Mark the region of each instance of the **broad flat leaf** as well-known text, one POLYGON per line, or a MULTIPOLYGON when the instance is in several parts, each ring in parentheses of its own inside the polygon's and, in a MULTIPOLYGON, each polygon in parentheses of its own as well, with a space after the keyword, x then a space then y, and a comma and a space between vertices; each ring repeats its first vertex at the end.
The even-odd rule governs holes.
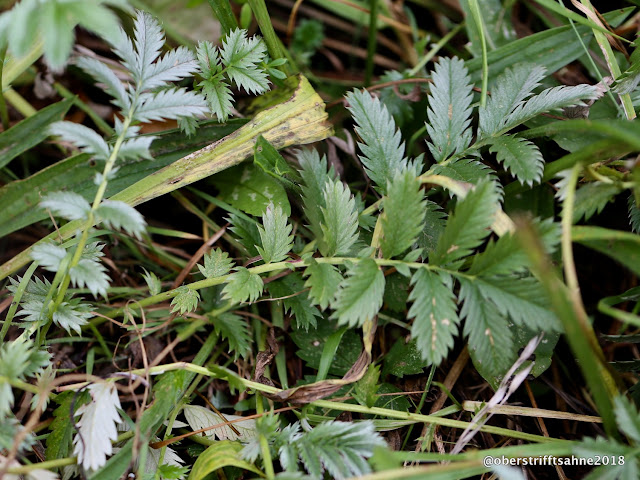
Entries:
POLYGON ((404 338, 399 338, 394 344, 384 357, 383 364, 383 375, 390 374, 402 379, 404 375, 412 375, 422 373, 425 367, 425 363, 414 339, 407 343, 404 338))
POLYGON ((239 468, 243 470, 247 470, 259 475, 262 473, 251 464, 241 458, 242 445, 238 442, 226 441, 220 441, 209 447, 201 454, 198 457, 192 468, 188 478, 190 480, 203 480, 211 473, 224 467, 230 466, 239 468))
POLYGON ((406 165, 404 141, 402 142, 401 132, 397 129, 394 121, 384 105, 380 103, 379 99, 364 91, 353 91, 346 95, 350 111, 357 125, 355 129, 363 142, 358 144, 362 153, 359 157, 363 164, 367 174, 376 185, 381 194, 386 193, 387 182, 393 179, 394 175, 406 165))
POLYGON ((426 126, 431 141, 428 145, 431 152, 437 162, 441 162, 453 154, 462 151, 467 148, 471 140, 472 133, 469 127, 472 113, 471 104, 473 97, 472 86, 463 61, 455 57, 451 58, 444 57, 438 62, 432 75, 433 84, 428 97, 429 107, 427 111, 428 122, 426 126))
POLYGON ((261 216, 270 204, 281 207, 284 213, 289 217, 291 209, 284 187, 275 179, 254 165, 246 164, 228 170, 212 178, 212 182, 220 189, 220 198, 246 213, 257 216, 261 216))
POLYGON ((491 139, 489 152, 496 153, 497 160, 501 162, 509 171, 513 175, 523 184, 532 185, 540 181, 544 167, 544 160, 540 151, 536 145, 525 139, 508 135, 504 135, 491 139))
MULTIPOLYGON (((196 405, 186 405, 183 410, 186 420, 193 431, 198 430, 223 423, 226 421, 237 420, 242 416, 224 414, 224 419, 214 412, 204 407, 196 405)), ((257 435, 255 418, 234 423, 233 425, 240 435, 236 434, 227 424, 201 433, 200 435, 205 436, 212 440, 228 440, 233 441, 240 440, 246 443, 257 435)))
POLYGON ((439 265, 454 262, 470 254, 474 248, 480 245, 486 236, 490 233, 489 228, 493 222, 494 213, 498 206, 498 191, 493 181, 486 180, 479 183, 474 189, 470 191, 464 199, 460 200, 453 214, 449 217, 444 231, 440 237, 435 251, 430 258, 431 262, 439 265))
POLYGON ((408 170, 397 174, 387 187, 387 195, 384 199, 383 205, 384 209, 381 217, 382 235, 380 242, 384 258, 392 258, 402 253, 413 245, 423 228, 423 220, 425 216, 426 204, 420 182, 413 173, 408 170))
POLYGON ((304 286, 310 288, 309 293, 311 300, 323 310, 327 308, 329 304, 334 298, 339 286, 343 279, 343 277, 335 266, 324 263, 318 263, 314 261, 305 270, 304 275, 307 279, 304 286))
POLYGON ((0 159, 0 168, 6 166, 9 162, 22 153, 34 147, 47 138, 49 125, 62 119, 72 104, 74 99, 68 99, 53 104, 39 110, 36 114, 26 118, 0 134, 0 152, 2 152, 0 159))
POLYGON ((417 345, 422 357, 430 364, 439 365, 453 346, 454 337, 457 333, 459 320, 454 296, 452 292, 451 278, 443 278, 438 274, 424 268, 419 268, 414 274, 411 281, 413 287, 408 299, 413 302, 407 317, 414 319, 411 331, 412 337, 416 339, 417 345))
POLYGON ((382 306, 385 283, 384 275, 377 265, 374 260, 368 258, 360 261, 349 269, 347 278, 341 283, 335 299, 332 305, 335 311, 331 318, 337 318, 339 324, 347 324, 351 326, 359 326, 367 321, 372 320, 382 306))

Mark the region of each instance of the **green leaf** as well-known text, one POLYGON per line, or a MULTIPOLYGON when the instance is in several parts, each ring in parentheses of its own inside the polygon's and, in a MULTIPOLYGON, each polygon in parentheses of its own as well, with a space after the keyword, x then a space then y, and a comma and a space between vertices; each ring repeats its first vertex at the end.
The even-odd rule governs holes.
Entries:
POLYGON ((230 229, 236 236, 241 245, 246 249, 250 257, 259 256, 256 246, 260 244, 260 237, 257 222, 249 217, 233 214, 228 217, 228 221, 233 225, 230 229))
MULTIPOLYGON (((151 143, 157 138, 153 136, 138 136, 127 140, 123 143, 118 153, 118 159, 130 159, 138 162, 141 159, 154 159, 151 155, 150 148, 151 143)), ((190 119, 190 117, 178 117, 182 119, 190 119)))
POLYGON ((190 480, 202 480, 210 474, 224 467, 230 466, 239 468, 243 470, 247 470, 256 474, 262 474, 259 470, 249 463, 241 459, 240 453, 244 447, 239 443, 226 440, 224 441, 219 441, 207 448, 203 453, 199 455, 195 462, 188 478, 190 480))
POLYGON ((168 88, 155 93, 143 93, 139 95, 134 115, 134 120, 144 123, 155 121, 176 119, 180 117, 188 117, 202 115, 206 114, 208 110, 206 100, 200 95, 182 88, 168 88))
POLYGON ((544 331, 562 331, 558 318, 547 308, 549 301, 541 284, 534 277, 525 277, 505 276, 503 277, 489 277, 475 278, 474 283, 476 288, 488 302, 494 303, 501 315, 507 315, 518 325, 531 327, 544 331))
POLYGON ((299 172, 303 182, 301 188, 304 214, 309 221, 309 226, 316 239, 321 239, 323 235, 321 226, 322 218, 322 209, 325 205, 324 192, 327 182, 335 180, 336 176, 333 167, 327 172, 327 161, 325 156, 321 158, 316 150, 305 149, 298 152, 297 159, 301 168, 299 172))
POLYGON ((219 121, 225 122, 231 114, 233 106, 233 97, 229 85, 221 80, 216 81, 204 80, 199 84, 205 97, 210 110, 215 114, 219 121))
POLYGON ((200 299, 199 291, 191 289, 188 286, 184 285, 178 288, 178 293, 171 301, 172 308, 171 313, 178 313, 180 316, 196 310, 200 299))
POLYGON ((437 164, 430 169, 430 173, 446 176, 455 180, 476 184, 487 177, 498 180, 494 171, 480 161, 469 159, 460 159, 443 165, 437 164))
POLYGON ((76 392, 67 391, 56 396, 55 401, 58 405, 53 412, 53 420, 49 426, 50 432, 46 440, 46 460, 55 460, 69 456, 72 438, 75 430, 74 425, 71 421, 73 417, 72 407, 82 405, 88 398, 88 392, 83 392, 76 398, 76 392))
POLYGON ((251 336, 249 332, 247 323, 245 319, 237 315, 230 313, 223 313, 211 318, 216 334, 222 338, 227 340, 229 345, 229 353, 234 353, 234 361, 239 357, 245 358, 247 354, 251 351, 251 336))
POLYGON ((572 240, 595 250, 616 260, 621 264, 636 274, 640 276, 640 235, 635 234, 628 232, 613 230, 599 227, 575 226, 572 229, 572 240))
POLYGON ((247 39, 247 30, 235 29, 229 33, 223 42, 220 55, 222 63, 226 66, 226 72, 230 79, 235 82, 238 87, 244 88, 247 92, 257 94, 265 92, 268 88, 268 83, 267 75, 259 65, 265 58, 267 48, 263 41, 255 36, 247 39))
POLYGON ((339 324, 347 324, 351 326, 361 326, 364 322, 372 320, 382 306, 385 283, 384 275, 374 260, 367 258, 361 260, 349 269, 347 278, 341 283, 332 306, 336 310, 331 318, 337 318, 339 324))
POLYGON ((204 266, 197 264, 198 268, 205 278, 216 278, 228 274, 233 265, 233 260, 229 258, 229 254, 223 251, 219 248, 217 248, 204 255, 204 266))
POLYGON ((432 77, 433 83, 428 97, 429 107, 427 111, 428 122, 426 128, 431 140, 428 147, 436 162, 441 162, 453 154, 461 152, 468 147, 472 136, 470 125, 472 109, 471 104, 473 97, 472 85, 463 61, 457 58, 442 58, 436 65, 432 77))
POLYGON ((582 219, 588 220, 595 214, 599 214, 609 202, 613 201, 614 197, 623 190, 617 183, 604 183, 596 181, 592 182, 580 187, 576 192, 575 199, 575 206, 573 214, 573 222, 576 223, 582 219))
POLYGON ((460 313, 461 318, 465 318, 464 333, 468 338, 469 352, 474 364, 480 364, 479 370, 484 375, 491 376, 487 380, 495 383, 495 379, 504 375, 515 361, 517 356, 514 350, 512 334, 508 321, 502 316, 493 303, 486 301, 474 283, 460 279, 461 288, 459 295, 460 301, 464 303, 460 313))
POLYGON ((377 190, 385 195, 388 182, 392 180, 396 173, 405 167, 407 163, 404 157, 405 148, 400 131, 396 129, 395 122, 384 105, 378 99, 365 91, 354 91, 347 94, 346 98, 350 106, 348 107, 357 125, 354 129, 364 142, 358 144, 362 153, 359 157, 363 164, 368 177, 377 185, 377 190))
POLYGON ((392 258, 402 253, 414 244, 423 227, 423 221, 425 216, 426 204, 420 182, 411 171, 407 170, 397 174, 387 188, 387 195, 384 199, 383 205, 384 209, 381 217, 382 235, 380 242, 384 258, 392 258))
POLYGON ((313 303, 319 306, 324 311, 334 298, 339 286, 343 279, 343 277, 335 266, 324 263, 318 263, 314 261, 305 269, 304 276, 307 278, 304 286, 309 288, 309 296, 313 303))
MULTIPOLYGON (((485 251, 474 256, 472 265, 467 273, 474 276, 479 275, 487 276, 492 275, 502 275, 521 272, 525 271, 529 264, 526 253, 522 250, 522 245, 512 233, 506 233, 495 241, 490 241, 486 247, 485 251)), ((560 241, 560 230, 558 224, 553 223, 552 218, 538 223, 538 231, 546 252, 551 255, 555 250, 560 241)))
POLYGON ((75 220, 88 218, 91 207, 89 203, 81 196, 72 192, 67 192, 59 191, 50 193, 44 196, 40 204, 41 208, 49 209, 54 215, 59 216, 71 221, 75 220))
POLYGON ((145 273, 142 276, 146 283, 148 287, 150 295, 154 296, 158 294, 162 291, 162 285, 160 280, 154 272, 150 272, 143 268, 145 273))
POLYGON ((87 287, 94 296, 100 295, 105 297, 110 283, 110 278, 107 273, 106 267, 99 261, 87 258, 82 258, 77 265, 73 266, 69 271, 71 282, 79 288, 87 287))
POLYGON ((56 272, 58 271, 60 264, 66 255, 66 250, 62 247, 55 245, 52 243, 44 243, 35 246, 32 252, 32 256, 33 260, 37 261, 41 267, 49 271, 56 272))
POLYGON ((355 383, 354 390, 354 397, 361 405, 365 405, 369 408, 373 407, 378 399, 377 393, 379 388, 380 368, 378 365, 371 363, 366 372, 362 378, 355 383))
POLYGON ((281 207, 284 213, 288 216, 292 211, 284 187, 275 179, 253 164, 247 164, 232 168, 213 177, 212 181, 220 191, 220 198, 246 213, 257 216, 261 216, 270 204, 281 207))
POLYGON ((418 246, 430 254, 436 247, 438 240, 445 229, 446 221, 445 223, 446 214, 442 210, 438 204, 430 200, 426 200, 424 212, 425 217, 423 223, 423 228, 417 239, 418 246))
POLYGON ((261 134, 256 141, 254 149, 254 161, 262 170, 280 180, 283 176, 294 174, 293 170, 274 146, 269 143, 261 134))
POLYGON ((121 229, 139 239, 147 226, 142 215, 133 207, 124 202, 109 200, 104 200, 99 206, 96 211, 96 215, 106 226, 115 230, 121 229))
POLYGON ((629 218, 632 231, 636 233, 640 233, 640 208, 637 206, 634 195, 630 195, 628 200, 628 204, 629 218))
POLYGON ((616 417, 616 421, 621 431, 631 440, 637 445, 640 444, 640 415, 635 405, 627 398, 623 396, 619 396, 614 399, 614 405, 616 417))
POLYGON ((131 101, 129 96, 125 89, 124 84, 108 66, 102 62, 96 59, 88 57, 81 57, 76 61, 76 65, 90 75, 100 83, 105 92, 115 99, 111 102, 122 110, 128 109, 131 105, 131 101))
POLYGON ((262 293, 263 287, 263 282, 260 276, 250 271, 243 267, 236 267, 236 272, 231 275, 223 290, 223 297, 234 303, 242 303, 247 301, 251 303, 257 300, 262 293))
POLYGON ((631 480, 640 477, 640 467, 638 463, 638 459, 634 448, 622 444, 610 438, 597 437, 595 438, 585 437, 578 445, 573 448, 573 454, 581 458, 591 459, 607 457, 611 460, 615 459, 616 462, 611 461, 609 465, 602 465, 594 469, 590 474, 585 477, 585 480, 631 480))
POLYGON ((383 375, 390 374, 402 379, 404 375, 411 375, 420 374, 424 371, 425 364, 415 338, 408 342, 403 338, 399 338, 394 344, 384 357, 383 364, 383 375))
POLYGON ((413 303, 407 316, 414 320, 411 331, 412 337, 416 339, 417 345, 422 357, 430 364, 439 365, 453 346, 454 338, 458 331, 459 320, 450 278, 444 277, 425 268, 419 268, 414 274, 411 280, 412 288, 409 298, 413 303))
POLYGON ((73 99, 68 99, 53 104, 39 110, 36 114, 26 118, 0 134, 0 151, 3 155, 0 159, 0 168, 4 167, 12 160, 22 153, 29 150, 40 143, 47 138, 49 126, 53 123, 61 120, 69 109, 73 102, 73 99))
POLYGON ((317 322, 316 318, 321 317, 320 312, 312 304, 305 289, 305 285, 299 273, 292 273, 282 278, 268 284, 268 289, 273 298, 281 298, 286 312, 291 312, 295 320, 297 328, 308 330, 310 326, 315 327, 317 322))
POLYGON ((358 241, 358 214, 354 199, 348 187, 344 186, 340 180, 328 180, 323 190, 324 204, 321 208, 322 216, 321 228, 323 235, 319 247, 322 254, 325 256, 348 255, 352 246, 358 241))
POLYGON ((431 263, 442 265, 454 262, 470 254, 474 248, 480 245, 490 232, 489 228, 493 222, 494 214, 498 206, 498 194, 496 184, 488 179, 478 183, 467 195, 464 199, 460 200, 454 212, 448 220, 444 232, 440 237, 435 251, 430 258, 431 263))
POLYGON ((508 135, 503 135, 490 140, 490 147, 489 151, 496 154, 497 160, 502 163, 509 171, 513 175, 523 184, 532 185, 539 182, 542 176, 544 168, 544 160, 540 151, 536 145, 525 139, 508 135))
POLYGON ((485 107, 479 109, 479 135, 483 137, 492 136, 504 129, 505 120, 509 114, 527 98, 531 96, 534 89, 546 75, 546 69, 540 65, 520 64, 508 69, 497 78, 495 84, 491 90, 491 95, 485 107))
POLYGON ((271 203, 266 209, 262 217, 263 226, 258 226, 262 247, 256 246, 258 251, 265 263, 280 262, 286 258, 293 245, 292 227, 287 221, 287 215, 284 214, 280 206, 275 207, 271 203))

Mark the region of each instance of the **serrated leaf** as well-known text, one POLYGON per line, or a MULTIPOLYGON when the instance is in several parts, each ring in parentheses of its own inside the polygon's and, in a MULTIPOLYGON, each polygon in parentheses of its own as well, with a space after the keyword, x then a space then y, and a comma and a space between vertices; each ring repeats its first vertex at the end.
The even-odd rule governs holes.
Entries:
POLYGON ((76 65, 97 80, 99 84, 103 87, 105 92, 114 98, 113 104, 119 107, 123 111, 131 107, 131 100, 122 82, 110 68, 102 62, 90 57, 81 57, 76 61, 76 65))
POLYGON ((150 295, 154 296, 158 294, 162 291, 162 285, 160 280, 154 272, 148 272, 145 268, 144 270, 145 273, 142 276, 146 283, 148 287, 150 295))
POLYGON ((480 245, 490 232, 489 228, 493 222, 494 214, 498 206, 498 191, 493 181, 486 180, 480 182, 469 192, 465 198, 459 201, 453 214, 449 217, 444 231, 440 237, 436 249, 430 259, 431 263, 442 265, 454 262, 470 254, 474 248, 480 245))
POLYGON ((151 143, 158 137, 149 135, 141 136, 128 139, 123 143, 118 152, 118 157, 122 159, 130 159, 136 161, 142 159, 153 160, 150 150, 151 143))
POLYGON ((329 304, 334 298, 339 286, 343 279, 343 277, 335 266, 328 264, 314 262, 306 268, 304 274, 307 278, 304 286, 309 288, 309 295, 314 304, 318 305, 323 311, 327 308, 329 304))
POLYGON ((134 119, 140 122, 147 123, 153 121, 176 119, 179 117, 203 115, 207 112, 207 105, 205 99, 200 95, 182 88, 171 88, 155 93, 141 93, 134 114, 134 119))
POLYGON ((112 452, 112 441, 116 441, 117 435, 116 424, 121 423, 121 419, 118 410, 121 406, 115 384, 106 382, 93 384, 87 387, 92 397, 91 402, 82 406, 76 411, 75 416, 82 416, 76 424, 78 431, 73 441, 74 445, 74 454, 78 456, 78 461, 85 469, 95 471, 106 463, 106 459, 112 452))
POLYGON ((475 287, 488 302, 493 302, 501 315, 507 315, 518 325, 524 325, 544 331, 562 331, 558 318, 547 308, 549 301, 541 284, 534 277, 521 277, 505 276, 503 277, 485 277, 475 279, 474 283, 475 287))
POLYGON ((332 306, 336 310, 331 318, 337 318, 339 324, 346 324, 350 326, 360 326, 366 322, 372 320, 382 306, 385 283, 384 275, 374 260, 367 258, 361 260, 349 269, 347 278, 341 283, 332 306))
MULTIPOLYGON (((493 241, 489 242, 484 252, 475 255, 471 267, 467 273, 474 276, 479 275, 485 276, 496 275, 503 275, 513 273, 519 273, 525 271, 529 264, 526 252, 523 251, 520 241, 512 233, 508 233, 493 241)), ((541 240, 548 254, 553 254, 560 241, 560 231, 559 226, 550 219, 541 222, 537 225, 541 240)))
POLYGON ((55 216, 59 216, 71 221, 78 220, 87 219, 91 208, 90 204, 79 194, 72 192, 65 192, 60 191, 50 193, 44 196, 42 201, 40 202, 40 206, 50 210, 55 216))
MULTIPOLYGON (((216 413, 206 408, 195 405, 186 405, 183 411, 187 421, 192 430, 198 430, 220 424, 232 420, 237 420, 243 417, 234 415, 224 415, 225 419, 216 413)), ((244 442, 248 441, 257 435, 255 419, 247 419, 233 424, 239 435, 228 425, 224 425, 207 431, 201 434, 212 440, 229 440, 233 441, 240 440, 244 442)))
POLYGON ((497 79, 491 90, 491 96, 488 100, 485 108, 479 108, 479 130, 480 136, 485 137, 494 135, 504 128, 506 117, 519 105, 532 94, 534 89, 546 75, 546 68, 527 64, 520 64, 507 69, 497 79))
POLYGON ((346 98, 350 106, 348 107, 357 125, 355 129, 363 142, 358 144, 362 153, 359 157, 363 164, 368 177, 377 185, 377 189, 381 194, 386 194, 387 182, 392 180, 396 173, 404 168, 407 163, 404 157, 405 148, 400 131, 396 129, 395 122, 384 105, 378 99, 365 91, 354 91, 347 94, 346 98))
POLYGON ((56 272, 58 271, 60 264, 66 255, 66 250, 62 247, 55 245, 52 243, 44 243, 35 245, 32 252, 32 256, 33 260, 37 261, 41 267, 49 271, 56 272))
POLYGON ((229 85, 221 80, 214 81, 204 80, 199 85, 202 89, 202 93, 204 94, 210 110, 215 114, 219 121, 225 122, 232 113, 233 103, 233 99, 229 85))
POLYGON ((316 150, 305 149, 298 152, 296 156, 301 168, 299 172, 304 184, 301 186, 303 206, 304 205, 303 211, 309 222, 309 226, 316 239, 322 238, 321 222, 323 217, 321 208, 325 207, 324 190, 327 182, 336 178, 333 167, 327 171, 327 161, 325 155, 321 158, 319 154, 316 150))
POLYGON ((220 59, 218 50, 210 41, 199 41, 196 47, 196 57, 204 78, 209 78, 214 76, 221 71, 221 67, 219 65, 220 59))
POLYGON ((585 477, 585 480, 634 480, 640 476, 640 468, 637 457, 634 453, 633 447, 629 447, 609 438, 597 437, 595 438, 585 437, 579 444, 573 447, 573 454, 579 457, 593 460, 599 458, 607 457, 612 460, 615 458, 617 462, 599 466, 594 469, 590 474, 585 477))
POLYGON ((614 400, 614 409, 616 418, 616 422, 623 433, 637 445, 640 444, 640 415, 635 405, 627 398, 623 396, 617 396, 614 400))
POLYGON ((307 330, 311 327, 316 327, 316 318, 321 316, 320 312, 312 304, 305 289, 305 285, 301 277, 298 273, 292 273, 280 279, 269 283, 267 287, 272 297, 277 298, 281 298, 286 312, 291 312, 296 323, 297 328, 307 330))
POLYGON ((258 226, 262 247, 256 246, 258 251, 265 263, 280 262, 286 258, 293 245, 292 226, 288 223, 287 218, 280 206, 274 207, 271 203, 266 209, 262 217, 262 226, 258 226))
POLYGON ((442 58, 436 65, 432 77, 433 82, 428 99, 429 107, 427 111, 428 122, 426 128, 431 140, 428 144, 431 153, 437 162, 441 162, 451 155, 462 151, 468 147, 473 133, 469 127, 471 119, 473 94, 470 78, 462 60, 454 58, 442 58))
POLYGON ((387 187, 387 195, 384 199, 383 205, 384 209, 381 217, 382 235, 380 242, 384 258, 392 258, 402 253, 414 244, 423 227, 423 221, 425 216, 426 204, 420 182, 412 172, 408 170, 397 174, 387 187))
POLYGON ((243 267, 236 267, 236 272, 231 275, 223 290, 223 297, 235 303, 242 303, 247 301, 251 303, 255 301, 261 296, 264 284, 260 276, 243 267))
POLYGON ((464 303, 459 316, 465 319, 464 334, 468 337, 469 351, 474 363, 482 364, 482 373, 491 375, 493 381, 506 373, 516 359, 516 352, 514 352, 512 335, 508 321, 499 313, 494 304, 485 300, 473 283, 460 279, 461 288, 459 295, 459 300, 464 303))
POLYGON ((135 63, 130 66, 130 70, 139 89, 147 89, 145 82, 153 68, 152 63, 159 57, 161 49, 165 42, 164 35, 157 20, 147 13, 139 10, 134 21, 134 27, 135 63))
POLYGON ((188 77, 198 71, 198 65, 192 53, 185 46, 181 46, 168 52, 164 56, 151 66, 146 75, 144 82, 144 89, 153 89, 165 86, 167 82, 178 81, 188 77))
POLYGON ((519 105, 505 118, 501 128, 501 132, 505 132, 543 113, 556 110, 567 107, 584 105, 583 101, 596 99, 598 96, 597 90, 595 86, 582 84, 574 86, 560 86, 547 89, 523 103, 519 105))
POLYGON ((632 231, 636 233, 640 233, 640 209, 636 203, 634 195, 633 194, 629 196, 628 203, 629 218, 632 231))
POLYGON ((544 167, 544 160, 540 151, 536 145, 525 139, 508 135, 503 135, 491 139, 489 152, 496 153, 497 160, 502 163, 509 171, 513 175, 523 184, 533 185, 541 180, 544 167))
POLYGON ((94 317, 94 313, 90 313, 93 309, 91 305, 74 301, 70 302, 64 302, 59 305, 53 316, 53 322, 70 333, 73 329, 79 336, 81 333, 81 327, 87 324, 89 319, 94 317))
POLYGON ((402 379, 406 375, 413 375, 422 373, 424 369, 425 364, 415 338, 408 342, 403 338, 399 338, 394 344, 384 357, 383 364, 383 375, 390 374, 402 379))
POLYGON ((232 214, 228 217, 228 221, 233 225, 229 228, 235 235, 240 243, 247 251, 250 257, 258 256, 258 252, 255 246, 260 243, 260 238, 257 224, 258 223, 248 217, 232 214))
POLYGON ((104 200, 99 206, 96 211, 96 215, 106 226, 115 230, 121 229, 139 239, 141 235, 145 231, 146 223, 142 215, 133 207, 124 202, 111 200, 104 200))
POLYGON ((497 181, 494 171, 480 161, 469 159, 460 159, 443 165, 437 164, 430 169, 430 173, 446 176, 455 180, 476 184, 480 181, 488 177, 497 181))
POLYGON ((56 396, 55 401, 58 405, 53 412, 53 420, 50 425, 50 432, 46 440, 46 460, 54 460, 67 457, 70 452, 70 448, 74 431, 74 424, 71 422, 73 405, 79 405, 85 402, 84 394, 80 394, 76 399, 76 392, 67 391, 56 396))
POLYGON ((414 319, 411 331, 412 337, 416 339, 417 345, 423 357, 429 364, 438 365, 446 357, 454 342, 454 337, 458 331, 459 320, 454 296, 451 290, 451 279, 444 280, 440 275, 425 268, 419 268, 414 274, 411 280, 412 289, 408 299, 413 302, 407 317, 414 319))
POLYGON ((358 214, 354 199, 348 187, 344 186, 340 180, 328 180, 323 190, 324 205, 321 209, 322 218, 320 227, 323 235, 319 247, 320 251, 324 256, 347 255, 352 247, 358 240, 358 214))
POLYGON ((446 215, 439 205, 432 201, 426 200, 424 212, 423 228, 417 239, 418 246, 430 254, 436 247, 439 238, 444 231, 446 224, 446 215))
POLYGON ((205 278, 213 278, 225 275, 230 271, 233 265, 233 260, 230 258, 228 253, 218 248, 204 255, 204 266, 197 264, 198 268, 205 278))
POLYGON ((251 464, 241 458, 242 445, 238 442, 226 441, 219 441, 210 446, 202 453, 198 455, 188 478, 190 480, 202 480, 208 477, 211 473, 224 467, 236 467, 243 470, 247 470, 257 474, 262 474, 259 470, 251 464))
POLYGON ((188 286, 184 285, 178 288, 178 293, 171 301, 172 308, 171 313, 177 313, 182 316, 186 313, 191 312, 196 310, 200 299, 199 291, 191 289, 188 286))
POLYGON ((211 319, 216 333, 222 338, 227 340, 229 344, 229 353, 234 353, 234 360, 241 356, 244 358, 251 350, 251 336, 249 332, 247 323, 245 319, 237 315, 230 313, 223 313, 211 319))
POLYGON ((574 224, 583 218, 587 220, 595 214, 599 214, 604 209, 608 203, 612 201, 616 195, 622 191, 621 186, 615 183, 592 182, 582 186, 576 191, 575 196, 573 219, 574 224))
POLYGON ((71 282, 79 288, 87 287, 94 296, 100 295, 105 297, 110 283, 110 279, 107 273, 106 267, 100 262, 89 258, 82 258, 79 262, 69 270, 71 282))

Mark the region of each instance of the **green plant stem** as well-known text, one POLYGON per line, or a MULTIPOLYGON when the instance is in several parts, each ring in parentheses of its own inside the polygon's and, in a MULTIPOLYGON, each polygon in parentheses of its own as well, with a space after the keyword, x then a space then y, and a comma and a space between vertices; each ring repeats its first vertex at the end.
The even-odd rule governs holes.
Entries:
POLYGON ((11 474, 20 475, 28 474, 34 470, 48 470, 62 467, 67 466, 74 465, 78 462, 75 456, 70 458, 63 458, 52 460, 45 461, 37 463, 27 465, 23 465, 18 467, 12 467, 7 470, 7 473, 11 474))
POLYGON ((377 20, 378 4, 379 0, 370 0, 369 22, 368 35, 367 51, 364 86, 367 87, 371 84, 374 66, 374 56, 376 51, 377 39, 377 20))
MULTIPOLYGON (((262 455, 263 465, 265 473, 267 480, 271 480, 275 477, 275 473, 269 445, 268 440, 264 435, 260 433, 259 436, 259 441, 262 455)), ((264 411, 262 401, 262 397, 258 396, 256 399, 256 413, 261 415, 264 411)), ((261 419, 257 420, 260 421, 261 419)))
MULTIPOLYGON (((0 117, 4 131, 8 130, 9 126, 9 119, 8 112, 4 95, 0 95, 0 117)), ((7 50, 6 44, 0 51, 0 85, 4 84, 3 83, 3 75, 6 56, 7 50)))
POLYGON ((25 117, 30 117, 36 114, 37 110, 19 94, 11 88, 7 88, 6 90, 3 90, 3 94, 7 101, 21 114, 25 117))
POLYGON ((484 25, 478 2, 478 0, 468 0, 471 12, 478 29, 478 32, 481 45, 482 57, 482 83, 480 103, 480 107, 484 107, 486 103, 488 87, 488 78, 489 74, 488 69, 488 57, 486 41, 484 29, 484 25))
MULTIPOLYGON (((264 0, 248 0, 248 2, 260 28, 270 56, 273 60, 285 57, 281 43, 275 32, 266 6, 264 0)), ((293 74, 292 66, 287 64, 277 67, 288 75, 293 74)))
MULTIPOLYGON (((126 133, 131 123, 134 111, 130 111, 123 121, 122 128, 122 134, 118 137, 111 153, 105 165, 102 175, 102 180, 95 195, 91 209, 88 214, 88 218, 77 245, 75 252, 67 269, 64 279, 61 284, 52 310, 55 312, 62 302, 67 291, 71 280, 69 271, 77 265, 80 261, 89 237, 89 233, 96 220, 95 213, 100 205, 105 194, 108 182, 108 177, 114 166, 118 156, 121 147, 125 140, 126 133)), ((132 104, 135 104, 135 100, 132 104)))
POLYGON ((221 33, 223 37, 231 31, 239 27, 238 26, 237 20, 231 8, 229 0, 207 0, 221 26, 222 31, 221 33))
POLYGON ((576 187, 579 175, 582 169, 581 165, 575 164, 571 170, 571 176, 567 179, 566 196, 563 203, 562 216, 562 237, 561 242, 564 271, 566 282, 571 294, 572 300, 576 303, 581 303, 580 295, 580 291, 573 254, 572 245, 571 230, 573 223, 573 214, 575 199, 576 187))
POLYGON ((425 56, 421 58, 419 62, 409 71, 408 75, 412 77, 417 75, 436 54, 456 35, 465 27, 465 22, 462 22, 454 28, 439 40, 425 56))

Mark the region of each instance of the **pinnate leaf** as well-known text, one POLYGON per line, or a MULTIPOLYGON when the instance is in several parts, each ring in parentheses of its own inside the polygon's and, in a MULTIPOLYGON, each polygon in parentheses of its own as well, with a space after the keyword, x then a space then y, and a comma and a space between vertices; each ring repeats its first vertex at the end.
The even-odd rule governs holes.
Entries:
POLYGON ((260 276, 243 267, 236 267, 236 272, 231 275, 228 282, 223 290, 223 296, 235 303, 240 303, 248 301, 253 302, 259 298, 262 293, 264 284, 260 276))
POLYGON ((496 153, 497 160, 501 162, 522 184, 532 185, 540 181, 544 167, 544 160, 540 151, 536 145, 525 139, 507 135, 503 135, 491 139, 490 144, 490 152, 496 153))
POLYGON ((412 337, 416 339, 418 348, 423 358, 430 364, 439 365, 453 346, 454 337, 457 333, 459 320, 450 278, 445 283, 440 275, 425 268, 419 268, 414 274, 411 280, 412 288, 409 298, 413 303, 409 311, 408 317, 414 320, 411 331, 412 337))
POLYGON ((366 322, 372 320, 382 306, 385 283, 384 275, 374 260, 367 258, 361 260, 349 269, 347 278, 341 283, 333 305, 335 311, 331 318, 338 318, 339 324, 346 324, 350 326, 360 326, 366 322))
POLYGON ((437 162, 441 162, 451 155, 462 151, 467 148, 471 140, 472 133, 469 127, 472 110, 471 105, 473 94, 470 78, 462 60, 455 58, 442 58, 436 65, 432 77, 433 83, 428 97, 429 107, 427 112, 428 122, 426 126, 431 141, 428 145, 431 152, 437 162))
POLYGON ((426 203, 420 182, 410 169, 397 174, 389 185, 387 195, 384 200, 384 208, 381 219, 383 235, 380 242, 384 258, 391 258, 402 253, 413 245, 422 230, 426 209, 426 203))

